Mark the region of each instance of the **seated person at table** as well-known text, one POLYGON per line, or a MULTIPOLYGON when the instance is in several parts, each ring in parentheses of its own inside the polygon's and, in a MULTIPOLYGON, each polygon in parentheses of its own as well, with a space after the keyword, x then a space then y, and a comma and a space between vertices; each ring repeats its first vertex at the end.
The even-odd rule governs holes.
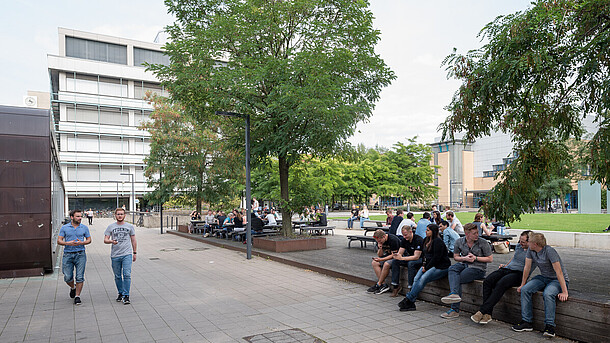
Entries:
POLYGON ((449 227, 449 223, 445 220, 441 220, 440 230, 442 234, 443 240, 447 248, 448 252, 448 256, 453 259, 453 252, 455 244, 455 242, 461 237, 454 230, 449 227))
POLYGON ((476 213, 474 218, 473 225, 474 223, 477 227, 479 234, 479 236, 483 235, 487 235, 488 236, 492 234, 491 229, 487 228, 486 224, 483 221, 483 214, 481 213, 476 213))
POLYGON ((464 233, 464 229, 463 226, 460 221, 455 215, 452 211, 447 211, 446 214, 446 219, 449 224, 449 227, 459 234, 464 233))
POLYGON ((227 217, 223 211, 218 211, 218 214, 216 218, 219 225, 222 225, 227 217))
POLYGON ((262 220, 254 213, 252 213, 251 216, 251 229, 253 233, 262 233, 263 231, 264 224, 262 220))
POLYGON ((399 251, 393 256, 394 259, 391 265, 391 273, 392 297, 397 297, 401 289, 400 284, 400 274, 401 266, 407 267, 408 273, 408 288, 412 287, 416 273, 422 265, 422 260, 421 256, 423 243, 423 239, 417 235, 415 235, 411 226, 407 225, 401 227, 402 237, 399 251))
POLYGON ((414 215, 411 211, 406 214, 406 218, 401 221, 398 227, 396 234, 398 236, 402 236, 402 227, 406 225, 414 229, 418 226, 417 225, 413 220, 414 215))
POLYGON ((448 269, 451 264, 447 252, 446 246, 439 236, 439 227, 435 224, 431 224, 427 227, 426 234, 426 238, 423 242, 423 250, 424 260, 423 265, 416 274, 411 290, 407 293, 405 297, 398 305, 401 311, 412 311, 416 310, 415 302, 418 295, 427 283, 444 278, 448 275, 448 269))
POLYGON ((214 217, 213 212, 212 210, 208 210, 208 212, 206 216, 205 217, 205 228, 206 230, 210 230, 212 226, 212 225, 217 224, 217 219, 214 217))
POLYGON ((404 213, 402 209, 397 209, 396 211, 396 215, 393 217, 392 222, 389 228, 388 233, 393 235, 397 235, 399 230, 400 224, 402 223, 403 219, 403 213, 404 213))
POLYGON ((244 219, 242 215, 239 211, 235 210, 233 210, 234 217, 233 221, 234 225, 234 231, 237 232, 245 231, 244 219))
POLYGON ((400 248, 400 238, 395 235, 386 233, 382 230, 378 228, 373 235, 373 236, 377 243, 378 248, 377 253, 378 257, 373 257, 372 266, 377 277, 378 282, 367 290, 368 293, 381 294, 391 289, 386 283, 385 285, 385 280, 389 274, 394 255, 393 254, 398 252, 400 248))
POLYGON ((325 213, 322 213, 321 209, 317 209, 316 212, 316 221, 312 222, 312 226, 327 226, 327 218, 325 213))
POLYGON ((440 299, 444 304, 451 304, 451 308, 446 312, 442 313, 441 317, 447 319, 457 318, 459 315, 462 290, 462 284, 474 282, 472 281, 484 278, 487 264, 493 262, 493 257, 490 245, 485 239, 479 237, 477 228, 473 223, 469 223, 464 226, 465 236, 457 240, 454 249, 454 259, 457 263, 448 268, 448 277, 450 288, 450 294, 440 299))
POLYGON ((275 217, 274 214, 270 213, 270 211, 267 211, 266 214, 266 218, 265 216, 268 225, 277 225, 277 222, 275 217))
POLYGON ((347 225, 347 229, 350 230, 353 228, 353 222, 359 219, 359 210, 357 209, 355 203, 354 205, 353 203, 351 212, 351 216, 352 217, 348 218, 347 225))
POLYGON ((563 302, 568 300, 568 289, 569 279, 565 266, 556 250, 550 246, 546 244, 546 239, 544 235, 540 233, 532 233, 529 238, 529 248, 526 254, 525 264, 521 284, 516 291, 521 292, 521 312, 522 320, 520 324, 512 326, 513 331, 532 331, 533 312, 532 305, 532 298, 533 294, 539 291, 543 291, 543 295, 545 319, 545 327, 543 336, 555 337, 555 320, 556 298, 563 302), (527 281, 530 271, 537 266, 541 274, 534 277, 528 282, 527 281))
POLYGON ((515 248, 515 252, 511 260, 506 264, 500 264, 499 268, 487 276, 483 282, 483 302, 478 312, 471 316, 471 320, 480 324, 486 324, 492 321, 492 310, 507 290, 513 287, 517 287, 521 284, 524 269, 526 252, 529 246, 529 235, 532 231, 526 230, 521 233, 519 243, 515 248))
POLYGON ((385 225, 388 226, 390 226, 394 217, 393 213, 392 215, 392 210, 388 209, 387 211, 386 209, 386 221, 385 225))
POLYGON ((223 229, 228 232, 228 228, 233 226, 234 224, 234 220, 235 216, 234 213, 229 213, 228 217, 225 218, 222 224, 223 229))

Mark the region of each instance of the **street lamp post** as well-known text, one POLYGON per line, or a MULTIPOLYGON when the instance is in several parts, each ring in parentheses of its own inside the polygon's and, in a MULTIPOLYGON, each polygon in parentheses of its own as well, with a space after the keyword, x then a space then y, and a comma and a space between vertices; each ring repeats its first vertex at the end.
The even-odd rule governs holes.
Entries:
POLYGON ((135 178, 134 174, 130 173, 120 173, 120 175, 129 175, 132 185, 132 195, 131 193, 132 198, 130 202, 130 209, 132 212, 132 224, 136 225, 135 224, 135 178))
POLYGON ((245 156, 246 178, 246 193, 247 221, 246 230, 247 252, 247 259, 251 259, 252 242, 251 231, 251 214, 252 210, 251 206, 251 195, 250 172, 250 116, 247 114, 243 114, 232 112, 220 111, 216 111, 215 114, 220 115, 243 118, 245 119, 245 156))

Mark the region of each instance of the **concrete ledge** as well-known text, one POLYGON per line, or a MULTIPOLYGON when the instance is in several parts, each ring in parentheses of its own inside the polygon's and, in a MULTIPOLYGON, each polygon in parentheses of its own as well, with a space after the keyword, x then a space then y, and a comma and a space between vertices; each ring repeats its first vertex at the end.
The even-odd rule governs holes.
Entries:
POLYGON ((577 248, 592 249, 610 250, 610 233, 585 233, 573 232, 551 231, 538 231, 534 230, 534 231, 543 233, 547 240, 547 244, 554 246, 577 248))
MULTIPOLYGON (((596 297, 570 292, 570 296, 567 302, 561 302, 557 300, 556 317, 556 331, 559 336, 585 342, 610 342, 610 300, 603 297, 596 297)), ((502 299, 494 308, 493 318, 509 323, 517 323, 521 321, 521 314, 520 295, 514 287, 505 293, 502 299)), ((478 280, 472 283, 462 285, 462 293, 461 311, 465 311, 467 316, 479 310, 482 300, 482 281, 478 280)), ((447 278, 427 284, 420 294, 418 299, 450 307, 439 300, 449 293, 449 286, 447 278)), ((534 324, 535 329, 542 331, 544 327, 544 309, 542 293, 538 292, 533 296, 534 324)), ((407 271, 403 268, 401 284, 406 284, 407 271)))

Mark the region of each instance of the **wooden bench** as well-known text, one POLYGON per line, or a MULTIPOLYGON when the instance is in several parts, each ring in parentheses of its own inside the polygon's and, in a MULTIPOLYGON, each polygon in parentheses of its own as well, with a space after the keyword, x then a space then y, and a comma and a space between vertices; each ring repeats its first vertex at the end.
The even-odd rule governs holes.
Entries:
MULTIPOLYGON (((269 229, 264 229, 263 231, 259 233, 254 233, 256 232, 252 231, 251 235, 252 237, 256 237, 273 236, 278 235, 281 233, 277 230, 269 229)), ((236 232, 234 231, 233 230, 232 235, 228 236, 227 239, 234 237, 238 240, 241 241, 245 240, 246 235, 246 231, 245 230, 243 231, 236 232)))
MULTIPOLYGON (((610 315, 610 303, 606 297, 601 295, 585 294, 578 293, 577 291, 569 290, 570 297, 567 302, 556 301, 556 331, 559 336, 586 342, 610 342, 610 315)), ((499 303, 494 308, 492 318, 506 322, 507 326, 521 322, 521 308, 520 293, 516 292, 518 288, 514 287, 506 291, 499 303)), ((462 284, 462 300, 460 308, 465 312, 474 313, 479 310, 482 300, 482 280, 475 280, 473 283, 462 284)), ((448 305, 443 304, 440 299, 450 293, 448 278, 429 282, 419 294, 418 299, 437 304, 448 308, 448 305)), ((533 297, 534 328, 541 331, 544 327, 544 308, 542 292, 537 292, 533 297)), ((401 273, 401 281, 402 285, 407 285, 407 268, 403 267, 401 273)), ((400 293, 405 294, 404 288, 400 293)))
POLYGON ((365 237, 367 233, 370 232, 374 232, 379 229, 380 229, 387 233, 389 232, 389 227, 365 227, 364 230, 365 231, 364 233, 365 237))
POLYGON ((377 244, 376 240, 372 237, 362 236, 353 235, 349 235, 347 236, 348 240, 348 248, 351 248, 351 243, 354 241, 359 241, 361 245, 361 248, 365 248, 367 247, 367 243, 369 242, 373 243, 374 252, 375 251, 377 251, 377 244))
POLYGON ((300 234, 302 234, 304 230, 305 231, 311 234, 311 233, 315 232, 318 234, 322 234, 323 231, 326 236, 330 230, 332 234, 334 237, 334 231, 335 227, 333 226, 301 226, 299 227, 298 227, 300 234))

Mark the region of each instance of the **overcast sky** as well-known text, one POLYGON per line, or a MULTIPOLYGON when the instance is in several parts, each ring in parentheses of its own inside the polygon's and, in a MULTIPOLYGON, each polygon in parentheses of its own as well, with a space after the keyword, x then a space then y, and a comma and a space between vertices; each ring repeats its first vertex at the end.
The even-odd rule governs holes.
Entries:
MULTIPOLYGON (((383 91, 370 122, 358 124, 359 132, 351 140, 354 144, 363 143, 370 148, 376 145, 390 147, 395 143, 418 135, 420 143, 431 143, 438 136, 437 127, 448 114, 443 108, 448 104, 459 84, 454 80, 447 80, 445 71, 441 66, 442 60, 456 48, 461 52, 480 47, 481 43, 477 36, 482 27, 499 15, 503 15, 526 9, 531 2, 524 0, 434 0, 429 1, 413 0, 371 0, 371 8, 376 18, 374 26, 381 31, 381 41, 377 50, 398 76, 394 83, 383 91)), ((58 0, 54 1, 38 0, 14 0, 2 2, 0 14, 0 36, 3 53, 0 54, 0 104, 21 106, 28 90, 49 91, 49 81, 47 67, 47 54, 58 54, 57 28, 61 27, 151 42, 164 26, 172 22, 172 18, 168 15, 162 0, 58 0)))

